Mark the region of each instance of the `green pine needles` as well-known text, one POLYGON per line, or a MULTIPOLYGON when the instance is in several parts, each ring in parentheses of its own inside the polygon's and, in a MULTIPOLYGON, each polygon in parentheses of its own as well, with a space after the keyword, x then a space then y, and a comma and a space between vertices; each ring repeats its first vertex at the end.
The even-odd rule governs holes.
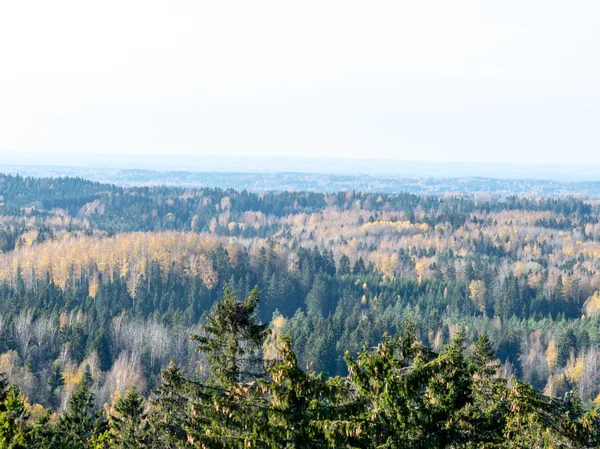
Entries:
POLYGON ((0 448, 77 449, 233 449, 252 448, 275 449, 332 448, 414 449, 445 448, 587 448, 600 446, 600 421, 597 409, 586 410, 575 394, 568 394, 562 399, 545 396, 529 385, 499 376, 492 343, 484 334, 467 351, 465 336, 459 331, 438 354, 421 343, 413 326, 407 323, 401 335, 387 336, 375 347, 365 347, 358 355, 345 354, 348 376, 329 378, 304 371, 299 366, 289 335, 280 336, 258 321, 256 310, 260 297, 255 288, 244 300, 239 300, 227 289, 224 298, 213 307, 200 334, 191 336, 206 359, 207 371, 190 379, 173 362, 163 373, 163 382, 146 400, 135 387, 121 395, 110 409, 100 412, 94 398, 94 381, 88 368, 65 409, 58 417, 45 413, 32 418, 26 400, 17 387, 9 385, 5 377, 0 377, 0 448))

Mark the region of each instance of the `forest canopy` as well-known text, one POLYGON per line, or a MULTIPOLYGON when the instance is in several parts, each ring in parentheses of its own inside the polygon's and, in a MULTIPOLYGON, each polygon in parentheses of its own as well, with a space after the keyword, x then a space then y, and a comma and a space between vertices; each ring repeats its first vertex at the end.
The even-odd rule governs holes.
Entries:
POLYGON ((423 196, 410 194, 267 192, 159 187, 120 187, 71 178, 29 178, 0 175, 0 371, 6 374, 1 410, 20 410, 6 417, 28 447, 240 447, 307 447, 307 440, 324 447, 506 447, 505 439, 516 447, 589 447, 596 444, 595 404, 600 402, 600 271, 600 211, 596 202, 570 197, 423 196), (215 319, 223 314, 230 319, 246 316, 244 342, 215 319), (32 441, 50 441, 60 433, 73 435, 74 446, 36 446, 32 441), (139 431, 143 436, 124 446, 117 442, 139 431), (227 366, 232 356, 244 359, 227 366))

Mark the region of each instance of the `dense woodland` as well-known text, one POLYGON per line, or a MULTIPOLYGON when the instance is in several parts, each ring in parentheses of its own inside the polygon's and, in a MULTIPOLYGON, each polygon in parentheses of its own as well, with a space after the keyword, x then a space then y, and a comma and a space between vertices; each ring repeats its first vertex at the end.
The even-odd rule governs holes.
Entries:
POLYGON ((0 437, 6 447, 521 447, 592 447, 599 444, 595 404, 600 402, 600 208, 596 202, 573 198, 430 196, 408 194, 267 192, 157 187, 119 187, 72 178, 53 179, 0 176, 0 370, 6 377, 0 397, 0 428, 20 433, 0 437))

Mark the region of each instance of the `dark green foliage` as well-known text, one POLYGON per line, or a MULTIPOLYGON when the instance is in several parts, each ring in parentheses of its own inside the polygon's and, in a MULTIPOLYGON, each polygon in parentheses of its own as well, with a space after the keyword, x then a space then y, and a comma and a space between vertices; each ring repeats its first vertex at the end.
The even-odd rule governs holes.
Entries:
MULTIPOLYGON (((600 421, 597 408, 587 412, 576 395, 571 393, 563 399, 548 398, 526 384, 497 377, 497 365, 488 337, 478 338, 471 355, 465 355, 465 337, 460 333, 438 354, 419 343, 412 325, 407 325, 401 335, 385 338, 374 348, 366 348, 355 358, 347 354, 349 376, 327 379, 307 373, 299 368, 289 336, 278 337, 276 358, 263 364, 266 370, 250 379, 239 370, 235 378, 225 374, 222 368, 214 370, 214 375, 204 381, 188 378, 172 364, 163 374, 164 383, 154 392, 148 417, 144 401, 133 388, 118 400, 107 424, 101 413, 93 413, 93 396, 89 388, 90 377, 88 369, 69 402, 67 410, 60 415, 56 424, 51 424, 48 413, 42 415, 32 427, 19 389, 11 385, 5 394, 0 415, 0 448, 74 449, 147 448, 209 448, 222 449, 263 448, 275 449, 310 448, 374 448, 378 449, 445 448, 544 448, 555 447, 586 448, 600 446, 600 421)), ((241 342, 268 337, 265 329, 253 318, 258 296, 254 291, 246 301, 239 301, 230 295, 211 312, 210 336, 200 347, 214 364, 216 354, 244 355, 241 342), (219 325, 235 318, 238 325, 236 334, 219 325)))
POLYGON ((149 431, 145 413, 143 400, 138 394, 135 387, 126 393, 125 397, 119 399, 115 407, 115 413, 110 416, 110 429, 111 447, 122 449, 141 449, 149 447, 149 431))
POLYGON ((5 409, 5 405, 6 401, 9 391, 9 383, 7 379, 6 374, 2 372, 0 372, 0 411, 4 411, 5 409))
POLYGON ((32 432, 28 421, 29 417, 25 407, 24 401, 19 388, 15 386, 11 386, 6 393, 6 395, 2 402, 3 407, 0 413, 0 448, 7 449, 24 449, 30 447, 32 432))
POLYGON ((96 351, 99 358, 100 364, 100 369, 103 371, 107 371, 111 368, 112 364, 112 359, 109 336, 104 327, 101 327, 96 333, 94 340, 92 341, 90 349, 87 351, 96 351))
POLYGON ((325 280, 319 275, 315 280, 311 289, 306 296, 306 309, 309 314, 313 314, 322 317, 327 317, 329 310, 327 286, 325 280))
POLYGON ((353 401, 349 399, 339 379, 332 379, 326 382, 322 377, 308 374, 299 368, 296 357, 292 350, 291 339, 287 334, 278 341, 278 349, 279 359, 268 368, 266 377, 258 382, 259 390, 264 393, 263 400, 264 414, 259 422, 258 434, 260 441, 268 447, 277 448, 334 447, 342 440, 340 430, 348 424, 348 429, 354 428, 353 424, 346 422, 347 412, 351 411, 353 401))
POLYGON ((155 392, 152 402, 152 409, 149 416, 149 420, 151 427, 151 438, 154 444, 152 447, 161 448, 167 448, 186 447, 186 439, 187 435, 186 431, 187 425, 190 415, 190 404, 186 388, 187 384, 182 371, 172 362, 169 366, 163 373, 162 377, 163 381, 161 385, 155 392))
POLYGON ((46 410, 35 422, 32 429, 32 434, 31 447, 38 449, 55 449, 60 447, 60 443, 55 434, 56 428, 51 422, 51 410, 46 410))
POLYGON ((244 301, 238 301, 234 294, 226 287, 225 292, 225 299, 215 304, 214 310, 207 317, 203 335, 193 335, 192 340, 199 342, 198 349, 207 355, 209 369, 217 386, 229 386, 244 379, 250 379, 261 375, 262 363, 262 345, 268 333, 267 326, 256 322, 255 314, 260 298, 257 286, 250 293, 244 301))
POLYGON ((421 345, 411 325, 398 337, 386 337, 373 349, 365 348, 355 359, 347 354, 349 377, 326 379, 303 372, 299 367, 288 336, 279 339, 277 359, 267 363, 265 373, 257 378, 245 378, 230 365, 223 364, 228 357, 217 358, 227 352, 234 359, 240 355, 240 338, 244 335, 267 336, 251 316, 259 298, 255 295, 247 308, 233 307, 242 304, 228 293, 224 301, 215 307, 210 317, 210 338, 201 339, 200 349, 217 368, 208 383, 187 379, 174 366, 165 372, 165 384, 157 392, 157 407, 154 418, 156 436, 166 447, 231 448, 256 447, 273 448, 336 447, 359 448, 437 448, 564 447, 587 447, 600 444, 596 409, 586 413, 575 397, 562 400, 546 397, 524 384, 499 378, 490 340, 484 335, 476 342, 472 355, 465 355, 465 335, 459 334, 438 354, 421 345), (223 326, 234 318, 243 325, 223 326), (239 329, 253 329, 246 334, 239 329))
POLYGON ((93 438, 101 433, 104 419, 94 412, 94 396, 90 389, 91 388, 89 371, 84 374, 82 379, 74 391, 67 408, 61 415, 56 427, 55 436, 60 446, 65 449, 83 449, 88 447, 88 445, 93 438))

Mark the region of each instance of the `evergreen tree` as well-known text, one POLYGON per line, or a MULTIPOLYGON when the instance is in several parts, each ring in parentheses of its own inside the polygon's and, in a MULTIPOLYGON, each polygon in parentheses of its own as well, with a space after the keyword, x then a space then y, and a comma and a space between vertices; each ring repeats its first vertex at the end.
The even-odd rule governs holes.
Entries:
POLYGON ((3 405, 3 409, 0 413, 0 448, 13 449, 24 449, 30 447, 31 437, 31 429, 28 423, 29 416, 26 410, 24 400, 18 387, 13 385, 8 389, 5 400, 3 405))
POLYGON ((38 417, 32 428, 32 438, 30 447, 37 449, 56 449, 60 448, 60 442, 56 434, 56 429, 51 420, 52 414, 51 410, 47 410, 38 417))
POLYGON ((110 341, 107 332, 103 326, 98 330, 94 339, 91 344, 91 348, 89 349, 96 351, 100 362, 100 369, 103 371, 109 371, 112 365, 111 360, 112 360, 110 348, 110 341))
POLYGON ((198 350, 206 354, 210 372, 216 385, 223 387, 229 387, 241 381, 262 375, 262 345, 268 333, 267 326, 256 322, 256 310, 260 300, 260 294, 256 286, 245 300, 240 301, 226 288, 224 294, 224 299, 216 304, 211 313, 207 316, 204 328, 204 335, 191 335, 192 340, 198 342, 198 350))
POLYGON ((54 396, 56 395, 56 390, 65 384, 64 383, 62 369, 61 365, 59 361, 58 361, 53 364, 53 369, 48 380, 48 384, 50 388, 51 395, 54 396))
POLYGON ((461 413, 462 409, 468 407, 472 402, 472 382, 467 359, 463 356, 465 335, 460 332, 434 360, 425 365, 423 374, 427 377, 426 388, 424 396, 425 405, 420 424, 429 446, 443 448, 465 439, 462 422, 457 418, 461 413))
POLYGON ((7 397, 9 392, 9 383, 7 379, 6 374, 2 372, 0 372, 0 412, 5 410, 6 402, 7 397))
POLYGON ((182 372, 172 360, 170 365, 162 374, 163 381, 159 388, 154 392, 154 398, 151 403, 152 407, 148 419, 150 427, 150 437, 153 448, 179 448, 190 447, 187 431, 190 419, 190 408, 191 398, 182 372))
POLYGON ((340 257, 339 266, 337 272, 340 275, 346 275, 350 274, 351 270, 350 260, 348 256, 344 254, 340 257))
POLYGON ((473 369, 473 371, 483 377, 489 377, 495 374, 499 368, 491 342, 488 336, 482 333, 475 344, 475 349, 469 359, 473 369))
POLYGON ((311 289, 306 297, 306 309, 308 314, 313 314, 322 317, 326 317, 329 310, 327 288, 326 283, 322 276, 316 277, 311 289))
POLYGON ((360 275, 365 273, 366 269, 364 261, 362 257, 359 257, 359 258, 355 263, 352 269, 352 274, 356 275, 360 275))
POLYGON ((413 329, 407 328, 402 335, 393 338, 388 336, 374 349, 361 352, 356 359, 346 355, 349 373, 349 379, 356 388, 364 406, 352 420, 360 424, 363 430, 359 435, 356 431, 357 447, 387 447, 393 449, 406 447, 408 442, 412 442, 415 447, 433 447, 431 443, 436 434, 429 431, 433 424, 428 417, 427 405, 423 392, 431 374, 425 371, 426 364, 432 359, 433 355, 418 343, 413 329))
POLYGON ((268 370, 268 377, 260 382, 260 389, 267 392, 268 408, 268 418, 259 430, 260 439, 266 443, 269 448, 303 448, 319 446, 328 447, 326 435, 321 420, 324 414, 323 394, 325 390, 323 381, 304 372, 298 367, 296 357, 291 348, 291 340, 290 336, 283 336, 278 343, 280 359, 270 366, 268 370))
POLYGON ((158 415, 153 416, 154 425, 163 428, 166 434, 161 439, 178 441, 183 446, 221 448, 251 447, 262 439, 256 430, 263 408, 256 405, 261 402, 259 391, 249 387, 247 383, 265 376, 262 350, 268 331, 266 326, 257 322, 256 311, 260 298, 256 287, 245 300, 240 301, 226 288, 223 300, 217 303, 207 317, 203 335, 192 335, 192 340, 198 341, 198 350, 206 355, 210 376, 207 383, 185 378, 173 365, 163 376, 168 386, 161 388, 157 402, 163 410, 170 406, 174 407, 179 419, 171 426, 164 426, 157 422, 158 415))
POLYGON ((119 399, 115 407, 115 413, 110 416, 111 447, 119 449, 142 449, 148 447, 148 431, 144 406, 142 398, 138 395, 137 391, 134 387, 126 393, 125 397, 119 399))
POLYGON ((84 375, 82 379, 74 391, 67 408, 62 414, 57 424, 57 436, 61 445, 65 449, 85 449, 97 430, 99 418, 93 411, 94 401, 94 396, 90 389, 89 375, 84 375))

